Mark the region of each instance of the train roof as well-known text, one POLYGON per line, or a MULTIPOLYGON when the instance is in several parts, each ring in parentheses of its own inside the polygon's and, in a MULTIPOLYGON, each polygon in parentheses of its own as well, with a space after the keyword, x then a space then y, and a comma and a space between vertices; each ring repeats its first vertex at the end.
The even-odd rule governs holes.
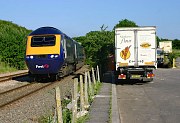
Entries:
POLYGON ((30 33, 29 36, 35 35, 39 35, 50 34, 65 34, 56 28, 52 27, 41 27, 37 29, 30 33))

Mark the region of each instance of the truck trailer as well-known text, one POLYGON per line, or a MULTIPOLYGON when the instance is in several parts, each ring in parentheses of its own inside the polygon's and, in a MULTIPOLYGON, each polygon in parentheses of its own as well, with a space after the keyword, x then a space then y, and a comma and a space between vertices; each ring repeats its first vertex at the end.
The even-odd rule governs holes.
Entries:
POLYGON ((139 79, 145 81, 152 81, 154 76, 153 70, 157 68, 156 42, 156 27, 154 26, 148 26, 144 27, 124 27, 116 28, 115 31, 115 79, 139 79))
POLYGON ((159 48, 161 48, 165 54, 173 53, 172 52, 172 41, 163 41, 159 42, 159 48))

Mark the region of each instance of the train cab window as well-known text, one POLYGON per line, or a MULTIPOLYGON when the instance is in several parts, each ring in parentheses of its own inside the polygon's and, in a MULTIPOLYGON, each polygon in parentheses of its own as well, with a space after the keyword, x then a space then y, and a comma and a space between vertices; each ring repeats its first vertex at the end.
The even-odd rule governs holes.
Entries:
POLYGON ((31 47, 35 47, 48 46, 55 46, 56 38, 55 36, 35 36, 31 38, 31 47))

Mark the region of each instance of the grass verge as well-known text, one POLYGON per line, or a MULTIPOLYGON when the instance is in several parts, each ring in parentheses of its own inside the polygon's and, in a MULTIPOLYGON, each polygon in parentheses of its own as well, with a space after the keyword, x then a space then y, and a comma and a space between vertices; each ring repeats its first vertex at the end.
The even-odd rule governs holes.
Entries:
MULTIPOLYGON (((68 109, 66 107, 67 104, 71 102, 68 100, 62 100, 63 116, 63 123, 70 123, 71 121, 72 115, 72 111, 71 111, 68 109)), ((53 123, 55 120, 55 123, 57 123, 56 119, 57 120, 55 117, 56 117, 55 114, 51 114, 44 116, 40 117, 38 121, 40 122, 38 123, 53 123)), ((97 82, 95 86, 94 84, 94 95, 97 95, 100 90, 101 86, 102 88, 102 83, 98 82, 97 82)), ((81 117, 77 119, 76 123, 83 123, 89 119, 89 114, 86 115, 81 117)), ((93 101, 93 100, 94 99, 90 100, 93 101)))
POLYGON ((17 71, 17 69, 13 68, 6 64, 2 62, 0 62, 0 73, 5 73, 17 71))

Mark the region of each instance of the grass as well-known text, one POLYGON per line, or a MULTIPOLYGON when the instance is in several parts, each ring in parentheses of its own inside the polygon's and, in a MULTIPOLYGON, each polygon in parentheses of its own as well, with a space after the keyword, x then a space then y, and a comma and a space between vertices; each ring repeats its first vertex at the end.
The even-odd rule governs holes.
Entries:
POLYGON ((173 52, 179 57, 180 57, 180 50, 174 49, 173 48, 173 52))
POLYGON ((100 89, 102 85, 102 83, 100 82, 96 82, 96 84, 94 88, 94 94, 97 95, 100 90, 100 89))
POLYGON ((88 114, 86 115, 81 117, 77 119, 76 123, 83 123, 89 119, 89 115, 88 114))
MULTIPOLYGON (((112 123, 112 96, 110 98, 110 103, 109 116, 109 123, 112 123)), ((112 95, 112 91, 111 90, 111 95, 112 95)))
POLYGON ((52 123, 54 119, 54 116, 51 114, 47 114, 49 115, 41 116, 38 120, 38 122, 41 123, 52 123))
MULTIPOLYGON (((66 123, 70 123, 71 121, 72 113, 73 112, 65 108, 66 106, 69 102, 69 100, 67 101, 68 100, 64 100, 62 101, 63 113, 63 122, 66 123)), ((49 114, 51 115, 41 116, 39 119, 39 123, 52 123, 54 119, 54 115, 53 114, 49 114)), ((81 117, 77 119, 76 123, 83 123, 89 119, 89 114, 86 115, 81 117)), ((98 82, 97 82, 95 86, 94 84, 94 94, 97 95, 100 90, 100 89, 102 85, 102 83, 98 82)), ((58 121, 54 122, 56 123, 58 121)))
POLYGON ((17 69, 13 68, 6 64, 2 62, 0 62, 0 73, 5 73, 17 71, 17 69))

